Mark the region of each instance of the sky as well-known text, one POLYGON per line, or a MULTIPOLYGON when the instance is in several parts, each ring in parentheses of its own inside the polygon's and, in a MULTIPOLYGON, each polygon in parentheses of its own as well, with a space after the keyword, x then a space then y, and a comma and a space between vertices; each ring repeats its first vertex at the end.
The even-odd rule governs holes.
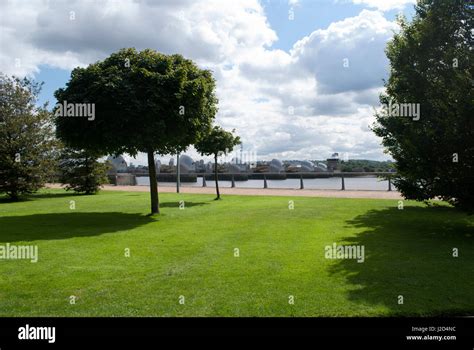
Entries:
MULTIPOLYGON (((0 4, 0 73, 31 77, 44 83, 39 103, 49 102, 50 108, 55 105, 54 91, 66 84, 73 68, 86 66, 124 47, 151 48, 167 54, 178 53, 195 61, 200 67, 212 70, 216 79, 219 110, 215 122, 228 130, 234 130, 242 138, 244 151, 256 153, 259 160, 284 159, 325 159, 336 151, 350 159, 388 160, 390 156, 384 153, 380 141, 368 127, 374 122, 373 108, 379 106, 378 96, 383 90, 383 80, 388 78, 389 64, 384 52, 387 43, 398 29, 395 18, 400 11, 409 19, 413 14, 414 0, 135 0, 35 0, 25 1, 2 0, 0 4)), ((146 157, 141 154, 132 162, 146 165, 146 157)), ((191 148, 186 153, 196 159, 202 158, 191 148)))

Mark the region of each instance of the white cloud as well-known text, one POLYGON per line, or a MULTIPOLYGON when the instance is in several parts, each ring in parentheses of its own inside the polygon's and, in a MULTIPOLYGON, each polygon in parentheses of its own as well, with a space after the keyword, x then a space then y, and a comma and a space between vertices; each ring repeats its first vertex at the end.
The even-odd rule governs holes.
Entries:
POLYGON ((416 4, 416 0, 353 0, 351 1, 355 4, 360 4, 365 5, 371 8, 375 8, 381 11, 387 11, 396 9, 401 10, 407 5, 410 4, 416 4))
POLYGON ((230 59, 235 60, 251 56, 248 52, 258 48, 269 47, 277 38, 276 34, 269 26, 261 6, 256 0, 245 0, 237 2, 224 2, 219 0, 199 1, 186 0, 174 1, 147 2, 130 0, 88 1, 44 1, 34 0, 29 2, 11 1, 0 3, 2 34, 2 53, 0 57, 0 68, 9 73, 21 74, 36 70, 32 67, 47 63, 57 67, 70 69, 80 64, 88 64, 92 61, 103 58, 112 52, 124 47, 135 47, 139 49, 150 47, 165 53, 179 53, 192 58, 203 64, 218 64, 230 59), (23 67, 15 67, 13 57, 20 57, 23 67), (70 19, 73 10, 74 20, 70 19))
POLYGON ((379 86, 387 70, 388 61, 385 56, 384 50, 386 43, 392 36, 397 27, 394 23, 387 20, 377 11, 363 10, 358 16, 346 19, 332 24, 326 29, 315 31, 295 44, 292 50, 292 55, 299 65, 316 75, 319 85, 320 92, 331 93, 354 90, 362 90, 379 86))
POLYGON ((348 152, 354 157, 387 158, 382 153, 378 140, 366 126, 373 121, 371 105, 375 105, 387 72, 384 47, 396 26, 377 11, 364 10, 357 16, 333 23, 328 28, 317 30, 296 42, 290 53, 270 47, 278 39, 275 30, 270 27, 261 4, 256 0, 246 0, 235 2, 217 0, 201 1, 186 0, 170 1, 103 0, 99 2, 70 1, 66 3, 54 1, 4 2, 0 3, 1 31, 0 71, 10 74, 24 75, 38 73, 40 65, 69 69, 96 61, 123 47, 150 48, 167 53, 180 53, 194 60, 203 67, 212 69, 217 80, 217 94, 219 98, 219 112, 217 122, 227 129, 235 129, 242 139, 246 149, 256 148, 259 155, 266 159, 279 158, 322 159, 334 152, 348 152), (343 68, 343 58, 349 58, 349 67, 343 68), (21 58, 21 66, 15 67, 15 58, 21 58), (70 21, 70 11, 74 11, 75 19, 70 21))

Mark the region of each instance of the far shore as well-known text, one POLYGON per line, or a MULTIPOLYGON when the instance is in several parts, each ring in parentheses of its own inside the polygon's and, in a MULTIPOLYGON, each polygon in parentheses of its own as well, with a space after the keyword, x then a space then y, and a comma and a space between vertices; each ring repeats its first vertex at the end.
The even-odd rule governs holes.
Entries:
MULTIPOLYGON (((399 192, 395 191, 367 190, 331 190, 309 189, 266 189, 244 188, 238 188, 220 187, 220 193, 226 195, 254 195, 277 196, 290 196, 313 197, 351 198, 389 199, 394 199, 398 200, 403 198, 399 192)), ((101 189, 109 191, 149 192, 149 186, 124 186, 104 185, 101 189)), ((187 194, 216 194, 215 187, 211 186, 207 187, 193 187, 181 186, 180 192, 187 194)), ((176 186, 159 186, 159 192, 164 193, 176 193, 176 186)), ((62 188, 62 184, 48 184, 47 188, 62 188)))

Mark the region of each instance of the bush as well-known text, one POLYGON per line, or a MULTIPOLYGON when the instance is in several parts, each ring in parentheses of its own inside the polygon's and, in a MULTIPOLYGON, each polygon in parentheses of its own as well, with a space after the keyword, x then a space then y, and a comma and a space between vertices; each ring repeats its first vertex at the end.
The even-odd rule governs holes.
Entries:
POLYGON ((60 169, 60 182, 66 185, 66 190, 73 190, 78 193, 83 193, 88 195, 97 193, 102 185, 108 183, 107 171, 111 168, 109 163, 100 163, 97 156, 83 150, 76 150, 69 148, 65 148, 62 152, 59 165, 60 169))

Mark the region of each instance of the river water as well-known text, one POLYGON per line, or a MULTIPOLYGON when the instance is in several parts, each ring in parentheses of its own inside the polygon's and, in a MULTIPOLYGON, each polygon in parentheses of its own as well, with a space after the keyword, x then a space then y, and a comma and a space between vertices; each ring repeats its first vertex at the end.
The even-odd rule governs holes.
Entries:
MULTIPOLYGON (((360 177, 345 177, 345 190, 388 190, 388 181, 372 176, 362 176, 360 177)), ((341 189, 341 177, 332 177, 330 178, 304 179, 304 189, 316 189, 339 190, 341 189)), ((268 188, 299 189, 300 187, 300 179, 286 179, 284 180, 267 180, 268 188)), ((263 188, 264 180, 249 180, 247 181, 235 181, 235 186, 238 188, 263 188)), ((196 183, 181 183, 181 187, 202 187, 202 178, 199 176, 196 183)), ((137 177, 137 185, 144 186, 149 186, 149 177, 137 177)), ((175 187, 177 183, 163 182, 159 182, 159 186, 168 187, 175 187)), ((219 181, 219 187, 231 187, 231 181, 219 181)), ((207 186, 211 187, 215 185, 214 181, 207 180, 207 186)), ((396 191, 396 189, 392 183, 392 189, 396 191)))

